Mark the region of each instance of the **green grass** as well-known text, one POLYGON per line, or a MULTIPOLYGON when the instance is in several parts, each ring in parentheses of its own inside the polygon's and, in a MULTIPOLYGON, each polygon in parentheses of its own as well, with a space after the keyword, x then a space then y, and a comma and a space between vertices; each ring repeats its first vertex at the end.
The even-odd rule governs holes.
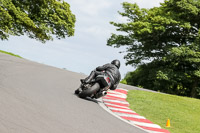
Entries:
POLYGON ((130 108, 139 114, 145 117, 150 120, 154 123, 159 125, 163 128, 168 130, 172 133, 200 133, 200 100, 198 99, 191 98, 165 94, 156 93, 143 91, 133 90, 129 90, 127 100, 130 104, 130 108), (168 119, 170 119, 170 123, 171 125, 170 127, 166 127, 167 118, 168 119))
POLYGON ((13 53, 0 50, 1 53, 3 53, 11 55, 16 57, 23 58, 21 56, 13 54, 13 53))

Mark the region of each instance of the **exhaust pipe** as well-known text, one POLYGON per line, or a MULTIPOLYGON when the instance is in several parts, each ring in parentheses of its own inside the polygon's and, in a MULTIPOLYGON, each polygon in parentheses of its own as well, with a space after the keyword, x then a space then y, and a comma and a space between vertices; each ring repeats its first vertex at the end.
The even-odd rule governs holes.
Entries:
POLYGON ((102 94, 102 96, 105 96, 107 93, 107 91, 103 91, 102 94))

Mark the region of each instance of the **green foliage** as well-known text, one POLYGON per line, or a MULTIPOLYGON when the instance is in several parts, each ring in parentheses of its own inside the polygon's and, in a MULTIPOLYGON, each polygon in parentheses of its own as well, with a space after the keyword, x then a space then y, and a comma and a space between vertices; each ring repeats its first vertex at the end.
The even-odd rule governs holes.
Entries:
POLYGON ((24 35, 25 33, 31 38, 33 38, 41 41, 44 42, 48 40, 52 40, 52 35, 54 35, 58 38, 64 38, 67 36, 72 36, 74 35, 74 31, 75 15, 72 14, 70 9, 70 5, 62 0, 24 0, 20 1, 16 0, 0 0, 0 38, 1 40, 5 40, 9 38, 9 35, 18 35, 16 36, 24 35))
POLYGON ((157 62, 152 62, 152 63, 140 65, 135 71, 127 73, 127 74, 124 79, 127 83, 127 84, 140 87, 141 85, 143 88, 147 88, 158 91, 163 91, 161 86, 157 87, 155 87, 156 82, 156 78, 158 69, 156 66, 158 65, 157 62), (162 89, 159 89, 160 88, 162 89))
POLYGON ((147 88, 158 91, 174 94, 185 96, 200 98, 200 74, 200 52, 197 52, 187 47, 180 47, 178 48, 173 48, 168 56, 171 56, 169 57, 163 58, 163 60, 159 61, 154 61, 147 64, 140 65, 134 72, 131 72, 127 74, 124 80, 128 83, 127 84, 138 86, 142 86, 145 88, 147 88))
POLYGON ((192 43, 199 38, 199 33, 198 35, 199 30, 200 18, 199 16, 200 12, 200 5, 198 1, 192 0, 169 0, 162 4, 161 7, 157 7, 150 9, 143 9, 145 8, 140 9, 137 4, 133 4, 125 2, 123 4, 124 12, 119 12, 122 16, 127 18, 127 23, 118 23, 112 22, 110 23, 117 27, 116 31, 121 31, 125 33, 125 35, 120 35, 114 34, 107 40, 107 45, 116 47, 125 46, 127 47, 127 54, 124 58, 127 60, 127 64, 136 65, 141 64, 145 60, 159 59, 167 55, 169 50, 174 47, 178 47, 184 45, 188 45, 192 43))
POLYGON ((127 82, 124 78, 121 82, 120 80, 120 83, 125 84, 127 84, 127 82))
POLYGON ((127 18, 127 23, 118 23, 112 22, 110 23, 117 27, 117 31, 125 32, 121 35, 114 34, 107 40, 107 45, 117 47, 125 46, 127 49, 127 54, 124 58, 128 61, 126 64, 138 66, 137 70, 128 74, 125 79, 127 84, 138 85, 155 90, 158 90, 174 94, 183 95, 200 98, 200 90, 199 86, 200 76, 200 15, 200 1, 194 0, 165 0, 160 7, 156 7, 149 9, 141 9, 135 4, 124 2, 123 4, 124 12, 119 12, 122 16, 127 18))
POLYGON ((19 58, 23 58, 21 56, 13 54, 13 53, 0 50, 1 54, 2 53, 8 54, 19 58))

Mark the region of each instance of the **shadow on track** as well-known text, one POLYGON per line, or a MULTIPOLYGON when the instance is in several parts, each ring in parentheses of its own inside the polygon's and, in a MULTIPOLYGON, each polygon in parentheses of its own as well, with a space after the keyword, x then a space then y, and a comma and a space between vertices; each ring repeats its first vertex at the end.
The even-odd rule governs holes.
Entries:
POLYGON ((93 102, 98 104, 99 103, 103 102, 98 99, 93 99, 89 97, 83 98, 81 98, 77 95, 73 93, 73 95, 74 95, 81 99, 93 102))

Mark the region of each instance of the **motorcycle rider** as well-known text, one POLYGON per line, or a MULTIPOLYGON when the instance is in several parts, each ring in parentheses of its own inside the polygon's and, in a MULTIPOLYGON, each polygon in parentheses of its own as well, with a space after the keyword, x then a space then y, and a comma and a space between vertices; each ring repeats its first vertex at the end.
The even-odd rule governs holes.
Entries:
POLYGON ((117 87, 121 79, 121 75, 119 71, 120 65, 120 61, 116 59, 117 60, 114 60, 110 63, 106 64, 102 66, 97 67, 96 69, 91 72, 89 76, 84 79, 81 79, 81 82, 84 84, 91 83, 89 82, 97 76, 97 75, 101 75, 106 74, 109 76, 111 82, 111 86, 110 88, 111 90, 115 90, 117 87))

